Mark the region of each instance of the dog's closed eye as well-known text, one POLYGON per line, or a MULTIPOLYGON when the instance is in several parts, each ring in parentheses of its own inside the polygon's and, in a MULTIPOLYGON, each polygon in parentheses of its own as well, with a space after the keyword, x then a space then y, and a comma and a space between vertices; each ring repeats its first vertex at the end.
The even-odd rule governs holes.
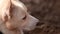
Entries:
POLYGON ((22 19, 25 20, 27 18, 26 14, 22 19))
POLYGON ((4 34, 1 32, 0 30, 0 34, 4 34))

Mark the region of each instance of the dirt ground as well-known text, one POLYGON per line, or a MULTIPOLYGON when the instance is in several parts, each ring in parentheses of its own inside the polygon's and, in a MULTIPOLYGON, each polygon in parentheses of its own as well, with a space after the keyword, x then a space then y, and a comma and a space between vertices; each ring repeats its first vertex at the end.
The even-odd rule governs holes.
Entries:
POLYGON ((60 34, 60 0, 19 0, 21 1, 27 6, 28 10, 29 13, 40 20, 41 21, 37 24, 38 28, 37 26, 36 29, 26 33, 24 34, 60 34))

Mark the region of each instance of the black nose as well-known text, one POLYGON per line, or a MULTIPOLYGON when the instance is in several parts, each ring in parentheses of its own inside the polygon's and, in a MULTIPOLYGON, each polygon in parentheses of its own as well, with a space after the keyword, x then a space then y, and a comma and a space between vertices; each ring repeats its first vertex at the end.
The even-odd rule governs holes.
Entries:
POLYGON ((4 34, 1 32, 0 30, 0 34, 4 34))

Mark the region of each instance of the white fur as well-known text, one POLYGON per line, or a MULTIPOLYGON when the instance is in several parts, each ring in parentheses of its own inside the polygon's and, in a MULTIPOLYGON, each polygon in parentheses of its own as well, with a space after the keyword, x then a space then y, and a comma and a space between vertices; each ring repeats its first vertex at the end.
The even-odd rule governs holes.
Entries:
MULTIPOLYGON (((11 0, 12 5, 11 12, 12 18, 10 19, 4 23, 2 19, 1 21, 1 18, 0 19, 0 31, 4 32, 2 33, 5 34, 23 34, 23 30, 25 30, 29 31, 34 29, 38 21, 39 20, 29 14, 27 11, 27 9, 25 5, 21 2, 20 2, 17 0, 11 0), (26 15, 26 19, 23 20, 23 19, 26 15)), ((0 17, 1 17, 1 16, 2 14, 0 10, 1 15, 0 13, 0 17)), ((5 13, 4 10, 3 12, 5 13)), ((1 3, 1 5, 2 5, 2 4, 1 3)))

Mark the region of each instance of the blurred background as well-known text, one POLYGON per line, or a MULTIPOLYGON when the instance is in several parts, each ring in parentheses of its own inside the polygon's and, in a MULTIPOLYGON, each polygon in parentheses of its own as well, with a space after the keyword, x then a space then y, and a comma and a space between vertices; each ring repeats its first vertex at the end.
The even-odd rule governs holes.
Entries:
POLYGON ((27 6, 28 10, 29 13, 33 16, 39 19, 41 21, 36 25, 39 27, 35 27, 37 28, 33 30, 28 32, 25 32, 25 34, 60 34, 60 0, 19 0, 22 2, 27 6))

